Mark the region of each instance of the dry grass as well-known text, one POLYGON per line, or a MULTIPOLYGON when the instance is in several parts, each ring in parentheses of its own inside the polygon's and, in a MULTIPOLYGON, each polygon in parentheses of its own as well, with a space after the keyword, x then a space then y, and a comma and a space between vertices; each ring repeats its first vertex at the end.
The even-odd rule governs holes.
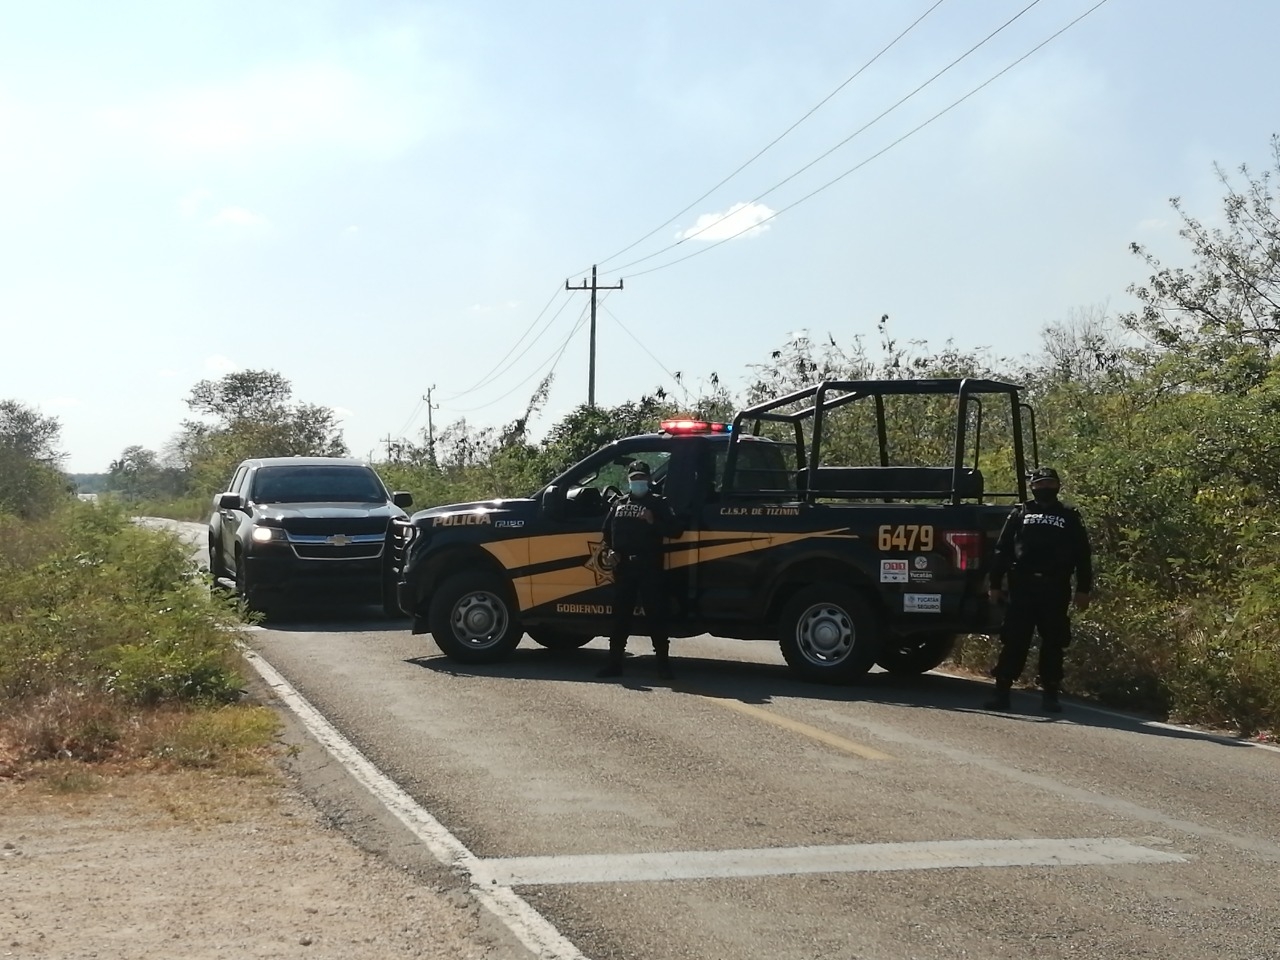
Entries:
POLYGON ((145 709, 123 704, 107 696, 60 690, 0 706, 0 777, 19 779, 37 778, 68 781, 68 789, 91 789, 91 783, 72 784, 63 766, 71 764, 89 765, 90 775, 119 775, 127 772, 205 769, 219 774, 243 777, 261 776, 271 769, 279 723, 277 715, 267 708, 245 704, 217 707, 170 705, 145 709))

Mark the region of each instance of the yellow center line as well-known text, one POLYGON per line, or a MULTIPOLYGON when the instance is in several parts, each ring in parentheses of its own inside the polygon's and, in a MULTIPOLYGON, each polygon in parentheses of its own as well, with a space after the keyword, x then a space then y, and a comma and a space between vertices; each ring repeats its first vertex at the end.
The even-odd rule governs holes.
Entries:
POLYGON ((809 738, 841 751, 871 760, 890 760, 894 759, 891 755, 813 726, 780 715, 764 709, 735 700, 711 696, 691 690, 684 690, 683 692, 699 697, 706 701, 714 703, 809 738))

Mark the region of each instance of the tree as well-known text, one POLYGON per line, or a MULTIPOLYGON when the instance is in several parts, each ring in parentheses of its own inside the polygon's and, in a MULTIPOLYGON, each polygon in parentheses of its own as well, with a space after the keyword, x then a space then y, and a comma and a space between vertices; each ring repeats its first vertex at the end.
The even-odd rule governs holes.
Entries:
POLYGON ((0 513, 13 513, 23 517, 41 516, 52 510, 67 495, 67 478, 57 469, 64 456, 56 449, 61 427, 56 418, 47 417, 15 400, 0 401, 0 513))
POLYGON ((119 458, 110 463, 107 479, 107 489, 132 501, 148 499, 161 500, 180 496, 185 491, 186 475, 182 470, 162 463, 155 452, 138 445, 126 447, 119 458))
MULTIPOLYGON (((1139 243, 1130 248, 1154 270, 1146 285, 1133 285, 1128 289, 1142 303, 1139 309, 1122 317, 1126 325, 1159 347, 1168 361, 1190 360, 1194 372, 1205 374, 1222 389, 1245 389, 1266 377, 1270 361, 1280 349, 1280 216, 1272 189, 1274 176, 1280 175, 1280 134, 1271 137, 1272 167, 1255 176, 1245 164, 1237 169, 1246 182, 1238 189, 1224 170, 1214 167, 1227 192, 1223 202, 1223 227, 1209 227, 1186 210, 1177 196, 1169 201, 1184 223, 1178 234, 1190 243, 1196 262, 1191 268, 1167 267, 1139 243)), ((1174 363, 1174 368, 1185 374, 1186 363, 1174 363)))
POLYGON ((348 453, 335 412, 326 406, 291 402, 293 388, 288 380, 276 372, 251 370, 232 373, 217 380, 202 380, 195 385, 185 403, 203 419, 185 421, 171 445, 172 456, 189 473, 194 494, 210 494, 228 481, 236 462, 253 457, 296 456, 343 456, 348 453))

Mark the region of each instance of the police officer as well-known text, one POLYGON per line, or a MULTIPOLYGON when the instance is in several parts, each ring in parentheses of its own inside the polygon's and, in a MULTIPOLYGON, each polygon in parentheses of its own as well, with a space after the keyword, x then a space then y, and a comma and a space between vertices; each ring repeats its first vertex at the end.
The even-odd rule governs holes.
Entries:
POLYGON ((1072 574, 1075 578, 1074 601, 1077 609, 1086 610, 1094 582, 1089 538, 1078 510, 1058 500, 1061 483, 1056 469, 1041 466, 1028 475, 1033 499, 1014 508, 1006 521, 998 541, 990 575, 990 598, 993 603, 1008 603, 1001 635, 1002 649, 993 673, 996 679, 996 694, 983 705, 987 709, 1003 711, 1010 710, 1010 689, 1025 667, 1033 632, 1040 631, 1039 680, 1042 690, 1042 707, 1046 712, 1060 713, 1059 691, 1063 675, 1063 654, 1070 641, 1069 607, 1072 601, 1072 574), (1008 576, 1008 593, 1002 585, 1008 576))
POLYGON ((637 599, 642 602, 654 648, 659 676, 670 680, 673 676, 669 658, 667 599, 664 577, 663 539, 680 535, 679 524, 666 499, 653 492, 650 467, 644 461, 636 460, 628 466, 628 492, 613 502, 604 521, 603 542, 614 558, 613 629, 610 638, 608 664, 597 674, 602 677, 615 677, 623 674, 625 649, 630 632, 637 599))

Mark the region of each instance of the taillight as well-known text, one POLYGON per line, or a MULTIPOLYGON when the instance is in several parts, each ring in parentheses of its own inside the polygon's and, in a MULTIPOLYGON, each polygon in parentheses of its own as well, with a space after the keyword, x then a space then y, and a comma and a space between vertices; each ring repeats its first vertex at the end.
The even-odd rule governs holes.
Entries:
POLYGON ((945 539, 951 549, 953 564, 956 569, 963 571, 976 570, 982 562, 984 538, 980 531, 953 531, 945 534, 945 539))

